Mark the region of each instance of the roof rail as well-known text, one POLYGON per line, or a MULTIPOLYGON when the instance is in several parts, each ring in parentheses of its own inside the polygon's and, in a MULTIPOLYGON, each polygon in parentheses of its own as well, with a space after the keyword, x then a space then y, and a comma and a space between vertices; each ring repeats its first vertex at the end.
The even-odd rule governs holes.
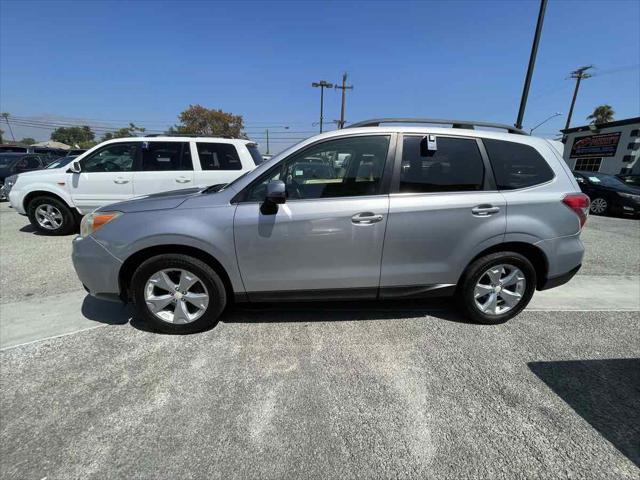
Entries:
POLYGON ((225 135, 215 135, 193 134, 169 133, 162 133, 158 134, 147 134, 143 136, 148 138, 159 137, 181 137, 202 138, 214 138, 237 139, 242 139, 244 138, 225 135))
POLYGON ((505 124, 477 121, 440 119, 420 118, 377 118, 354 123, 344 128, 352 128, 378 126, 384 123, 411 123, 440 124, 451 125, 453 128, 474 130, 474 127, 486 127, 506 130, 510 133, 524 135, 529 135, 524 130, 505 124))

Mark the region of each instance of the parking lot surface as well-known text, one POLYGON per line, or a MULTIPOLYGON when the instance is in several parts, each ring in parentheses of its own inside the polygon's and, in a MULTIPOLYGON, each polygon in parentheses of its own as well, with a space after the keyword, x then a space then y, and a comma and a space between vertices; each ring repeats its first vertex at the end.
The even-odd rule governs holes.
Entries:
POLYGON ((85 297, 69 263, 71 237, 36 236, 23 218, 4 205, 0 204, 1 257, 0 357, 0 473, 2 478, 373 478, 640 478, 640 247, 640 222, 625 219, 590 217, 583 238, 588 252, 574 288, 538 292, 531 308, 503 326, 471 325, 458 316, 449 301, 307 304, 289 306, 261 305, 229 309, 214 329, 196 335, 172 336, 149 332, 128 308, 85 297))

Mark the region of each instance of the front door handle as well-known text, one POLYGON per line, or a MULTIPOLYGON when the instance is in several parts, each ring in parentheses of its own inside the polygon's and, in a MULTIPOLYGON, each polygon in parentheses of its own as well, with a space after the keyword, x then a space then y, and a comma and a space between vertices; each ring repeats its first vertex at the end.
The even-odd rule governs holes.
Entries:
POLYGON ((113 180, 113 182, 117 184, 125 184, 129 183, 129 180, 121 177, 119 177, 113 180))
POLYGON ((371 224, 379 222, 383 219, 383 215, 377 215, 372 212, 362 212, 352 216, 352 223, 359 224, 371 224))
POLYGON ((482 216, 482 217, 491 215, 499 212, 500 208, 496 206, 485 204, 479 205, 471 209, 472 214, 478 216, 482 216))
POLYGON ((191 182, 191 180, 185 177, 180 177, 175 179, 175 181, 178 183, 186 183, 191 182))

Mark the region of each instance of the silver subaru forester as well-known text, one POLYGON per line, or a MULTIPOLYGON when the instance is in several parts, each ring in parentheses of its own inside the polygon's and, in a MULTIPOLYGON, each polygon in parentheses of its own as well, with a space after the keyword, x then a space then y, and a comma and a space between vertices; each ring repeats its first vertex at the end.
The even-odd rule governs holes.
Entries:
POLYGON ((212 326, 229 302, 295 301, 361 299, 410 299, 455 294, 464 313, 472 320, 490 325, 505 322, 525 308, 534 292, 567 283, 581 266, 584 250, 580 235, 590 205, 553 142, 530 136, 510 126, 478 122, 423 119, 377 119, 310 138, 289 149, 229 184, 157 194, 100 208, 82 220, 81 233, 73 242, 73 264, 85 288, 95 297, 135 302, 141 316, 162 332, 189 333, 212 326))

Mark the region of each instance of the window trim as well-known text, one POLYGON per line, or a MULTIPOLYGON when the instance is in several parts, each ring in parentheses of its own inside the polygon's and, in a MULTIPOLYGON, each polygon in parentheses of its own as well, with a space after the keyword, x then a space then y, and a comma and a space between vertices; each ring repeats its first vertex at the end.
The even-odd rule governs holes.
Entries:
POLYGON ((245 200, 248 193, 254 186, 273 173, 276 169, 281 168, 282 163, 287 161, 292 157, 302 153, 323 143, 348 138, 382 136, 389 137, 389 144, 381 179, 379 193, 372 195, 332 197, 320 198, 294 199, 287 199, 286 203, 295 202, 337 200, 351 199, 354 198, 359 199, 389 195, 393 165, 396 155, 397 141, 399 134, 392 132, 366 132, 357 134, 345 135, 321 139, 293 152, 279 161, 265 172, 246 186, 230 200, 230 204, 259 204, 262 202, 256 201, 249 201, 245 200))
POLYGON ((480 192, 496 192, 495 180, 493 174, 485 148, 479 138, 463 135, 438 134, 427 132, 425 133, 402 133, 398 135, 397 143, 396 156, 394 164, 393 176, 391 183, 390 194, 396 196, 400 195, 404 196, 415 195, 437 195, 460 194, 476 194, 480 192), (438 138, 448 138, 461 139, 475 141, 482 161, 483 173, 482 189, 478 190, 457 190, 434 192, 400 192, 400 183, 402 159, 404 142, 405 137, 416 137, 423 138, 428 135, 434 135, 438 138))

